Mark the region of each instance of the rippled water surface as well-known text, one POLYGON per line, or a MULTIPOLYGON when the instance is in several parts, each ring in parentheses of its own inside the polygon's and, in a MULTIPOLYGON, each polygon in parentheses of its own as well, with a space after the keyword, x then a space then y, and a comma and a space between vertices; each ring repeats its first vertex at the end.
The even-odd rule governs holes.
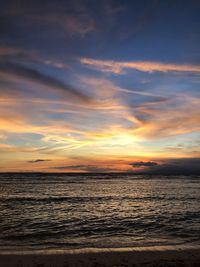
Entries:
POLYGON ((191 176, 162 177, 152 177, 117 174, 69 175, 50 174, 0 174, 0 249, 11 248, 71 248, 94 247, 113 247, 140 246, 200 243, 200 177, 191 176))

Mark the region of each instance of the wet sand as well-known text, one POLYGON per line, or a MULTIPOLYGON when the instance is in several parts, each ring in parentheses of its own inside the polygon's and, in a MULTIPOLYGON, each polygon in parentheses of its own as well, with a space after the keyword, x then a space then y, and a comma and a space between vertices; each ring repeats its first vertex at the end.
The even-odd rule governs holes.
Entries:
POLYGON ((85 267, 96 266, 113 266, 117 267, 122 266, 122 267, 129 266, 136 267, 140 266, 151 267, 190 267, 200 267, 200 247, 175 247, 161 247, 139 248, 108 249, 90 249, 68 250, 59 250, 15 251, 0 251, 0 266, 3 267, 66 267, 70 266, 75 267, 81 266, 85 267))

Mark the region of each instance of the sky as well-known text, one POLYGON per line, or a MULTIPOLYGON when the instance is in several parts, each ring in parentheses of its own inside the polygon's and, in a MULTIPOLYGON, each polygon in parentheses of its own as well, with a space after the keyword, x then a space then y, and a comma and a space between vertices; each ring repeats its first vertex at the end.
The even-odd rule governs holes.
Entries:
POLYGON ((196 0, 185 1, 171 0, 164 1, 154 0, 123 1, 115 0, 88 1, 84 0, 47 1, 31 0, 0 0, 0 171, 71 172, 163 172, 183 170, 187 172, 200 172, 200 10, 200 2, 196 0))

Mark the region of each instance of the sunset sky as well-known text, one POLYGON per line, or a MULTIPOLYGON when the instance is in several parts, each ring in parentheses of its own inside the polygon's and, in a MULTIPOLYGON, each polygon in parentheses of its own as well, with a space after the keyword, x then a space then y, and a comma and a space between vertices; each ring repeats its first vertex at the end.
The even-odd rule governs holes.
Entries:
POLYGON ((46 1, 32 0, 0 0, 0 171, 89 172, 128 171, 149 171, 169 167, 173 169, 185 167, 191 170, 200 168, 200 97, 200 2, 196 0, 185 1, 168 0, 164 1, 154 0, 123 1, 51 0, 46 1))

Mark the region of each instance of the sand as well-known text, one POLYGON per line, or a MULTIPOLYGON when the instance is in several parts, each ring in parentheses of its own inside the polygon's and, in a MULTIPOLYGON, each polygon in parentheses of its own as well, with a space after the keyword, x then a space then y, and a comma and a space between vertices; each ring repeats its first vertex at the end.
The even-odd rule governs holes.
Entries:
POLYGON ((148 248, 135 248, 113 249, 90 249, 68 250, 20 251, 0 251, 0 267, 66 267, 70 266, 74 267, 81 266, 85 267, 96 266, 124 266, 122 267, 129 266, 135 267, 137 266, 154 267, 158 266, 163 267, 167 266, 172 267, 200 267, 200 247, 152 247, 148 248))

